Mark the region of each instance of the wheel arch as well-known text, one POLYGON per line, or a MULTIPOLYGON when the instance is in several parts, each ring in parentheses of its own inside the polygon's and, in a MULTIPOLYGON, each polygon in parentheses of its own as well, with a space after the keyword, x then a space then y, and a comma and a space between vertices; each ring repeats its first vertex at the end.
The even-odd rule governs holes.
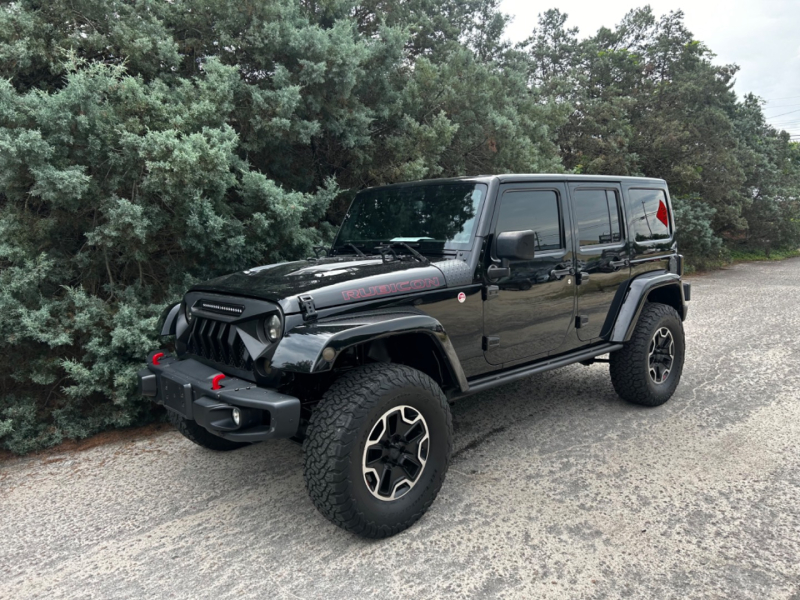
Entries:
POLYGON ((467 380, 449 337, 438 320, 428 315, 417 313, 393 313, 389 314, 369 314, 338 320, 330 320, 300 325, 288 332, 280 343, 271 361, 271 368, 302 374, 317 374, 333 371, 348 350, 360 350, 369 361, 404 364, 426 373, 444 389, 450 388, 464 393, 468 388, 467 380), (334 355, 326 358, 325 353, 329 348, 334 355))
POLYGON ((682 320, 686 318, 686 311, 684 291, 680 275, 666 271, 659 271, 645 274, 631 281, 608 341, 615 342, 626 342, 630 340, 642 310, 647 302, 664 304, 674 308, 682 320))
POLYGON ((464 375, 457 358, 451 359, 445 346, 435 334, 422 330, 412 332, 402 333, 379 337, 364 343, 364 350, 370 358, 380 362, 386 362, 405 365, 425 373, 438 383, 443 390, 455 390, 464 393, 468 388, 465 377, 459 381, 459 374, 464 375))
POLYGON ((685 306, 682 291, 683 289, 681 283, 658 286, 648 292, 646 300, 652 303, 658 303, 668 305, 674 308, 683 321, 685 318, 684 312, 685 306))

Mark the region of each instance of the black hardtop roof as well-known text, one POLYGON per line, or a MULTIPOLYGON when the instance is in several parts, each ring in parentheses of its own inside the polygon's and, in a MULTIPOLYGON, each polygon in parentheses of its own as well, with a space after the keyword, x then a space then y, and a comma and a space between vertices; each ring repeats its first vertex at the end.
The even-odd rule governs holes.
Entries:
POLYGON ((666 185, 665 180, 656 178, 625 176, 601 175, 553 174, 500 174, 498 175, 483 175, 452 178, 432 179, 403 182, 382 186, 377 186, 367 189, 377 189, 388 187, 437 184, 463 182, 489 183, 495 181, 499 183, 547 182, 595 182, 643 184, 649 184, 666 185))

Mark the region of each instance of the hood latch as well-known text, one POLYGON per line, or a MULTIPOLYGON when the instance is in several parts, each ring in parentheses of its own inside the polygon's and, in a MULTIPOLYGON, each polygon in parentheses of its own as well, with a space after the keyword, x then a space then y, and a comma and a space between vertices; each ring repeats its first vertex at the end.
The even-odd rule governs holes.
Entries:
POLYGON ((304 321, 309 321, 318 319, 313 298, 311 295, 302 295, 298 297, 301 314, 302 312, 304 321))

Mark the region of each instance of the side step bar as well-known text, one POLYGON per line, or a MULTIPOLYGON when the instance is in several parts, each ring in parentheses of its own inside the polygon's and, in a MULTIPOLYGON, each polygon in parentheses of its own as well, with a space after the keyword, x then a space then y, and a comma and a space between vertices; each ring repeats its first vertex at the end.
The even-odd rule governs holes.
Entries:
POLYGON ((527 377, 531 375, 592 359, 598 356, 624 348, 622 344, 610 344, 606 343, 586 349, 552 358, 544 361, 518 367, 499 373, 495 373, 468 381, 469 385, 468 391, 457 396, 461 397, 482 391, 527 377))

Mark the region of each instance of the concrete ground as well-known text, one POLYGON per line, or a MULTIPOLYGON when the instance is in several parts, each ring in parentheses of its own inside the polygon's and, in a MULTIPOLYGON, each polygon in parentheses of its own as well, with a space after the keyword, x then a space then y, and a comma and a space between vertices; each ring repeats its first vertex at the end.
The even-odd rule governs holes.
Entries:
POLYGON ((673 399, 661 408, 646 409, 626 404, 613 393, 605 365, 576 366, 538 376, 472 397, 455 406, 456 452, 445 485, 430 511, 416 526, 390 540, 368 542, 336 528, 318 514, 307 497, 303 481, 301 447, 287 441, 268 443, 222 455, 203 450, 171 432, 70 453, 7 462, 0 466, 0 598, 383 598, 499 597, 518 598, 800 598, 800 258, 777 263, 744 264, 692 280, 694 297, 686 326, 688 355, 682 383, 673 399))

